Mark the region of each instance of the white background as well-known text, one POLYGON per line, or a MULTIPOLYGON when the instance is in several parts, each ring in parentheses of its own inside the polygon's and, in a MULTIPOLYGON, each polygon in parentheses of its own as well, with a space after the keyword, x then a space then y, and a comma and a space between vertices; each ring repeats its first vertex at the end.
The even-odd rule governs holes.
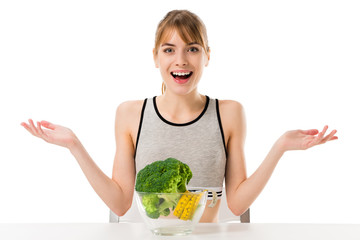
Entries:
POLYGON ((76 161, 66 149, 49 144, 28 134, 19 124, 29 118, 36 120, 46 120, 69 127, 76 133, 98 165, 107 175, 111 176, 114 153, 114 120, 116 107, 123 101, 146 98, 161 94, 161 77, 152 60, 152 51, 156 26, 167 12, 174 9, 188 9, 199 15, 207 26, 211 53, 211 61, 201 80, 199 91, 214 98, 238 100, 245 106, 248 129, 247 133, 246 154, 248 176, 256 170, 277 138, 287 130, 296 129, 322 128, 325 124, 338 131, 339 140, 305 151, 288 152, 284 155, 265 189, 252 206, 252 222, 354 223, 360 223, 359 190, 360 177, 359 130, 359 89, 356 85, 360 78, 360 5, 358 1, 341 0, 263 1, 201 1, 82 1, 78 0, 48 1, 9 1, 0 2, 0 189, 0 222, 108 222, 108 209, 88 183, 76 161))

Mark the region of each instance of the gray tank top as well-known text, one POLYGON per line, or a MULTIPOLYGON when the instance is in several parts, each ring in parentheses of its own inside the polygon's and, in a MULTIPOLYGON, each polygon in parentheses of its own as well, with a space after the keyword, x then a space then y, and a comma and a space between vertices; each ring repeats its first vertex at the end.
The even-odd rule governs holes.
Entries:
MULTIPOLYGON (((163 118, 157 108, 156 101, 156 97, 145 99, 142 110, 138 132, 135 153, 136 174, 147 165, 155 161, 164 160, 170 157, 175 158, 187 164, 194 174, 187 187, 196 188, 205 188, 217 192, 217 196, 221 198, 225 173, 226 161, 226 151, 224 138, 219 111, 218 100, 210 98, 206 95, 206 104, 201 114, 195 119, 187 123, 178 124, 170 122, 163 118)), ((208 197, 212 197, 211 191, 208 197)))

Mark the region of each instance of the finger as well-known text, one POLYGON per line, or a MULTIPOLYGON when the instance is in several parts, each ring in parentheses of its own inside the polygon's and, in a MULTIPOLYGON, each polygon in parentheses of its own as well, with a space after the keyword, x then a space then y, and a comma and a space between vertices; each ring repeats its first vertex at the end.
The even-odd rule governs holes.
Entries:
POLYGON ((307 130, 301 130, 301 133, 308 135, 314 135, 318 134, 318 130, 316 129, 311 129, 307 130))
POLYGON ((325 125, 321 133, 322 133, 323 137, 328 129, 328 126, 326 125, 325 125))
POLYGON ((322 143, 326 143, 324 142, 328 141, 333 138, 337 131, 338 130, 333 130, 332 132, 325 137, 323 138, 322 143))
POLYGON ((35 126, 32 119, 29 119, 29 125, 32 132, 34 136, 38 136, 39 135, 35 126))
POLYGON ((321 143, 321 142, 323 139, 326 132, 328 128, 328 127, 326 124, 325 126, 322 131, 322 132, 319 133, 315 141, 317 144, 321 143))
POLYGON ((22 126, 29 132, 32 134, 33 134, 31 129, 30 128, 30 127, 27 123, 23 122, 22 121, 21 126, 22 126))
POLYGON ((41 125, 46 128, 53 130, 55 130, 56 126, 53 124, 47 121, 43 121, 45 120, 41 121, 41 125))
POLYGON ((25 123, 23 123, 22 126, 24 126, 24 127, 28 132, 34 136, 36 136, 36 134, 33 128, 32 129, 30 122, 29 124, 25 123))
POLYGON ((41 126, 40 122, 37 122, 37 129, 39 133, 41 136, 45 134, 44 133, 41 127, 41 126))
POLYGON ((39 122, 37 122, 37 126, 40 134, 40 137, 46 141, 48 141, 48 136, 43 130, 41 127, 41 123, 39 122))

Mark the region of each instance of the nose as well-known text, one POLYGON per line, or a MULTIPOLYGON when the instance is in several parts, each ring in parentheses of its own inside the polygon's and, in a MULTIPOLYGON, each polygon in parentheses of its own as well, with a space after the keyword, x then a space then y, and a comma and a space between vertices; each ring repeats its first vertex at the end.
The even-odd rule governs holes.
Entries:
POLYGON ((187 59, 186 54, 182 52, 178 52, 177 56, 176 57, 176 61, 175 59, 176 66, 186 66, 188 63, 187 59))

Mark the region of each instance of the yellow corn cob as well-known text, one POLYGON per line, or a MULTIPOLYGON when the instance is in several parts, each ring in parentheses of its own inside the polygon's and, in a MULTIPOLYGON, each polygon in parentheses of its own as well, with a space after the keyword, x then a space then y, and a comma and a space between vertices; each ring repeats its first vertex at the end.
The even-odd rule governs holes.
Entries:
POLYGON ((181 219, 182 220, 187 220, 191 219, 194 213, 201 198, 202 194, 192 194, 187 192, 187 194, 184 194, 180 199, 174 211, 174 215, 181 219))
POLYGON ((192 196, 188 203, 187 204, 180 218, 182 220, 186 220, 190 219, 191 214, 195 205, 194 206, 196 196, 192 196))
POLYGON ((194 194, 193 201, 193 206, 190 208, 191 210, 185 220, 189 219, 193 219, 192 218, 198 205, 201 198, 203 194, 196 194, 195 196, 194 194))
POLYGON ((183 194, 178 202, 176 207, 174 211, 174 215, 180 218, 187 204, 191 198, 191 195, 187 193, 189 193, 189 191, 184 192, 187 194, 183 194))

